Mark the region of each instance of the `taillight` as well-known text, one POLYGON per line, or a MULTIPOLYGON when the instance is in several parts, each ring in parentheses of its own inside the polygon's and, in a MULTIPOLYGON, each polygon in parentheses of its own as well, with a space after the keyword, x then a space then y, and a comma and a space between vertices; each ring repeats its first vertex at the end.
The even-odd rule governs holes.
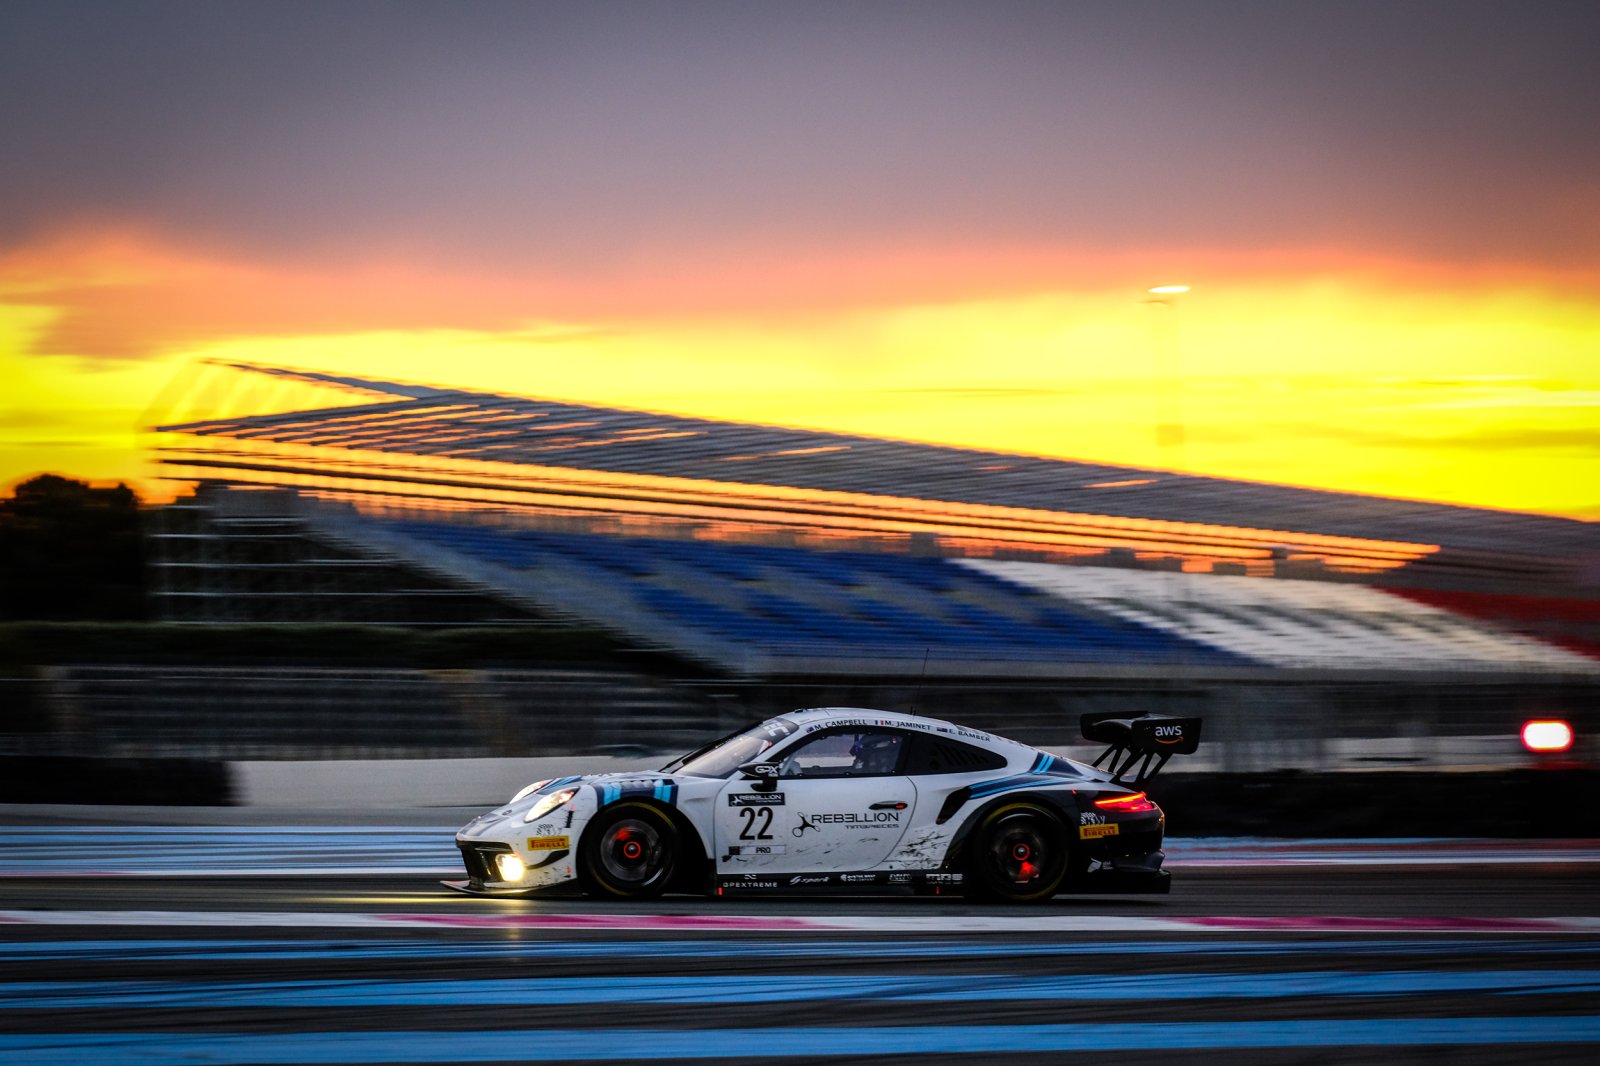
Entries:
POLYGON ((1574 741, 1574 733, 1569 723, 1563 720, 1530 720, 1524 724, 1521 733, 1522 743, 1529 752, 1557 753, 1569 751, 1574 741))
POLYGON ((1128 813, 1156 810, 1156 804, 1147 798, 1146 794, 1142 792, 1104 797, 1094 801, 1095 806, 1108 811, 1128 813))

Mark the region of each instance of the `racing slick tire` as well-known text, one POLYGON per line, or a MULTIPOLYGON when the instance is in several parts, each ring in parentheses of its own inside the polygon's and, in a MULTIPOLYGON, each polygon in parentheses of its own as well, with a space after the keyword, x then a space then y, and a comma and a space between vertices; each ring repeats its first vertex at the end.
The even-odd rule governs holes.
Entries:
POLYGON ((965 881, 970 894, 978 898, 1010 902, 1044 902, 1060 892, 1066 882, 1072 861, 1065 827, 1053 813, 1031 803, 1004 804, 987 813, 974 832, 969 850, 965 881))
POLYGON ((644 899, 658 897, 673 880, 679 857, 679 833, 671 818, 652 804, 638 802, 620 802, 604 809, 598 814, 580 842, 579 855, 580 881, 584 890, 591 895, 621 899, 644 899))

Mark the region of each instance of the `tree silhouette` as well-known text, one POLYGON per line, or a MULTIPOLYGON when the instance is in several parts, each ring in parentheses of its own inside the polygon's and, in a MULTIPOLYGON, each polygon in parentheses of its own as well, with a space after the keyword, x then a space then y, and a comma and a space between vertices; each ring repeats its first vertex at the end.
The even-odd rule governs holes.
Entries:
POLYGON ((147 618, 145 553, 138 498, 126 485, 97 489, 83 482, 47 473, 18 484, 10 498, 0 499, 0 618, 11 620, 131 620, 147 618))

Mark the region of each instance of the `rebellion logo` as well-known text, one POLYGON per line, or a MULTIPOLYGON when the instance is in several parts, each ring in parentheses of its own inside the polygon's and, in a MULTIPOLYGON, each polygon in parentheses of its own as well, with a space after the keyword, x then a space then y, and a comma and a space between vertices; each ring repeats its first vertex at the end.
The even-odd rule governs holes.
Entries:
POLYGON ((785 805, 785 793, 768 794, 752 793, 728 794, 728 806, 733 807, 758 806, 780 806, 785 805))
POLYGON ((815 814, 810 817, 815 824, 840 824, 850 826, 896 824, 901 820, 901 812, 896 810, 815 814))

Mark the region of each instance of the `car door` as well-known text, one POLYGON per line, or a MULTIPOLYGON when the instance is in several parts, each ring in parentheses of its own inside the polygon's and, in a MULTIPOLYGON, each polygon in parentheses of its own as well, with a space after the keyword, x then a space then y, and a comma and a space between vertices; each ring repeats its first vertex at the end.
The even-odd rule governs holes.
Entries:
POLYGON ((913 815, 917 793, 911 780, 899 773, 910 739, 903 731, 873 726, 834 727, 801 739, 778 754, 778 771, 772 791, 757 790, 757 782, 740 776, 726 783, 718 799, 713 820, 718 873, 794 873, 868 870, 882 863, 897 845, 913 815))

